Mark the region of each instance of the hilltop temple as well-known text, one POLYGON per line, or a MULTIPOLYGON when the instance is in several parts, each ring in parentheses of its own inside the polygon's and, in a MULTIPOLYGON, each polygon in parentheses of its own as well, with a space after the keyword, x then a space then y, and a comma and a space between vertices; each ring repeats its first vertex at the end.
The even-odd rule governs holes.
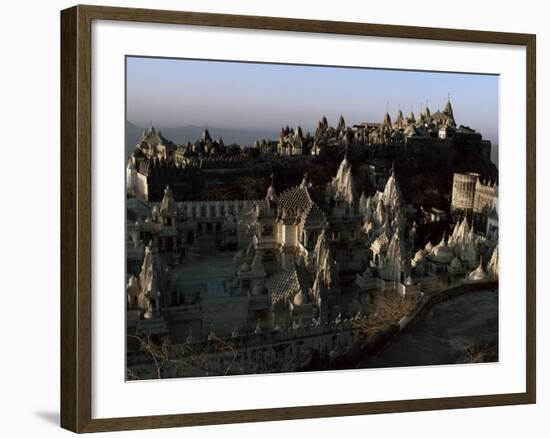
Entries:
POLYGON ((224 352, 212 351, 214 340, 229 339, 240 348, 239 367, 279 371, 299 369, 300 352, 322 351, 326 353, 350 346, 357 335, 354 324, 372 317, 372 303, 379 297, 422 297, 455 285, 498 281, 498 188, 495 180, 485 180, 477 173, 454 173, 448 223, 444 212, 426 220, 424 206, 407 202, 400 187, 399 174, 387 156, 398 157, 401 150, 415 151, 425 147, 450 148, 457 141, 488 155, 491 145, 473 130, 456 124, 450 99, 442 111, 431 112, 427 106, 416 116, 412 111, 405 117, 400 109, 393 123, 387 112, 380 123, 366 123, 348 127, 342 115, 333 128, 323 116, 313 135, 303 132, 301 127, 282 127, 278 140, 259 140, 247 149, 212 139, 207 129, 197 142, 176 146, 153 127, 145 131, 127 163, 126 240, 128 350, 134 365, 145 363, 137 339, 148 339, 157 345, 172 345, 180 355, 196 358, 210 350, 209 370, 227 366, 224 352), (197 195, 196 179, 203 178, 206 186, 222 188, 241 174, 254 175, 259 187, 256 196, 210 198, 197 195), (328 150, 337 160, 328 172, 311 172, 313 179, 304 170, 328 150), (358 182, 358 169, 371 154, 383 156, 384 170, 375 168, 358 182), (373 180, 368 190, 364 182, 367 177, 373 180), (367 152, 361 155, 356 152, 363 147, 367 152))
MULTIPOLYGON (((442 111, 431 112, 428 106, 423 107, 417 117, 412 111, 405 117, 400 108, 393 123, 389 113, 385 113, 381 122, 364 122, 351 126, 347 125, 342 114, 338 119, 335 127, 330 126, 326 117, 320 118, 314 133, 305 132, 301 126, 281 128, 278 140, 258 139, 249 147, 237 145, 226 146, 223 139, 214 140, 207 128, 196 142, 178 145, 167 139, 153 127, 144 131, 127 163, 127 191, 130 196, 155 202, 161 201, 165 187, 169 185, 177 199, 182 199, 194 192, 193 181, 202 176, 211 184, 227 185, 235 175, 246 174, 254 162, 250 158, 257 157, 268 159, 311 158, 330 151, 354 148, 365 152, 370 159, 387 159, 404 152, 430 153, 431 148, 451 148, 457 144, 465 154, 474 151, 490 160, 491 143, 470 127, 457 124, 450 99, 448 99, 442 111), (229 178, 223 179, 225 173, 229 178)), ((477 195, 491 197, 494 181, 487 190, 482 183, 476 190, 477 195)))

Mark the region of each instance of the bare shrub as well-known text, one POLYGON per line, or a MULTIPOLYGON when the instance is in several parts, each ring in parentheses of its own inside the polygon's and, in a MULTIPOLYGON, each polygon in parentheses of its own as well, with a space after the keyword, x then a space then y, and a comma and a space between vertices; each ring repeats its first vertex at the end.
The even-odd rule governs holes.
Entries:
POLYGON ((376 294, 372 301, 371 310, 367 318, 357 322, 356 328, 369 336, 373 335, 391 324, 397 324, 401 318, 410 312, 419 300, 418 296, 402 296, 396 293, 389 293, 387 294, 376 294))

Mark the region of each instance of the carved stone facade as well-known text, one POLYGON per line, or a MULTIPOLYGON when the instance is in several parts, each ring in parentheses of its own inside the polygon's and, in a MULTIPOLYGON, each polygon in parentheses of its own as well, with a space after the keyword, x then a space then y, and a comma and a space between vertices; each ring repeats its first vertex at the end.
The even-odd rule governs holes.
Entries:
POLYGON ((482 180, 479 174, 475 173, 455 173, 453 179, 451 202, 451 215, 456 218, 462 216, 466 216, 471 218, 475 225, 479 225, 483 228, 488 226, 488 220, 492 217, 493 227, 498 228, 498 221, 494 219, 498 216, 498 187, 496 181, 482 180))

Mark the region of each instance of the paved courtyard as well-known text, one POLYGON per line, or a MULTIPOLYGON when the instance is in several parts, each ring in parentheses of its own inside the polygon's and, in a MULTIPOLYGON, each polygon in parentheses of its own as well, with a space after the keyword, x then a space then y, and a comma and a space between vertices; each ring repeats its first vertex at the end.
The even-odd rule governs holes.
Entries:
POLYGON ((203 331, 207 334, 212 324, 217 335, 225 335, 231 333, 235 325, 243 328, 247 317, 247 296, 233 296, 225 289, 224 284, 234 278, 235 273, 232 265, 233 253, 221 255, 208 255, 200 256, 192 261, 187 261, 173 268, 176 285, 183 290, 193 290, 200 291, 203 314, 203 331))
POLYGON ((223 285, 223 281, 230 279, 234 276, 232 261, 233 254, 225 255, 212 255, 200 256, 194 260, 185 262, 173 268, 175 283, 184 289, 188 286, 193 285, 202 285, 206 288, 205 292, 201 293, 202 298, 222 297, 226 295, 223 285))

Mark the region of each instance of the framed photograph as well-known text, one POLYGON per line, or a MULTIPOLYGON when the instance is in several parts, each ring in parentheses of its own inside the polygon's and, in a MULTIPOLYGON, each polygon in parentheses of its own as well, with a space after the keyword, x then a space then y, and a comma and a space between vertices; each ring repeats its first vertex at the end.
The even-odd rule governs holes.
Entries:
POLYGON ((464 30, 88 6, 76 6, 61 12, 61 427, 77 432, 137 429, 535 403, 535 35, 464 30))

